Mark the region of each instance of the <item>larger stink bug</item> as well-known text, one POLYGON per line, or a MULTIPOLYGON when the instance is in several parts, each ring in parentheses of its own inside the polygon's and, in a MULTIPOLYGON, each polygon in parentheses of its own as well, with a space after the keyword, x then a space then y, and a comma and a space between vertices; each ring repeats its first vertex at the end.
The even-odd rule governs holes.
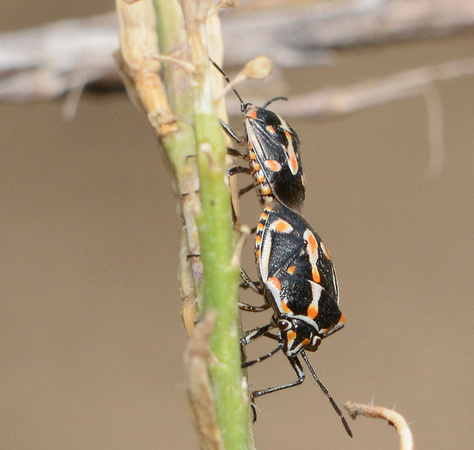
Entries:
MULTIPOLYGON (((252 174, 253 182, 262 205, 268 204, 275 198, 293 210, 300 211, 305 198, 305 180, 299 151, 300 141, 294 129, 279 115, 266 108, 274 101, 284 97, 278 97, 269 101, 261 107, 256 106, 250 103, 244 103, 237 91, 233 89, 241 104, 241 111, 245 126, 245 133, 243 139, 239 138, 229 126, 221 121, 223 128, 235 142, 247 146, 247 154, 230 148, 229 151, 231 155, 246 158, 249 163, 249 167, 236 166, 230 169, 229 174, 244 172, 252 174)), ((211 60, 212 64, 216 67, 229 83, 230 80, 218 65, 211 60)))
MULTIPOLYGON (((255 240, 255 256, 258 273, 266 299, 275 312, 281 317, 290 318, 292 322, 303 321, 310 326, 309 334, 301 338, 305 344, 301 348, 311 344, 316 349, 318 343, 324 338, 343 327, 344 318, 339 309, 339 295, 336 274, 330 255, 324 243, 303 217, 275 200, 262 211, 255 240)), ((299 352, 294 350, 287 335, 291 328, 285 331, 284 349, 287 355, 293 355, 299 352)))
POLYGON ((339 308, 339 296, 336 275, 329 252, 319 236, 301 215, 282 204, 277 200, 273 200, 263 211, 257 229, 255 241, 255 254, 260 283, 253 287, 264 295, 266 306, 273 309, 273 317, 269 324, 246 333, 242 341, 243 346, 262 335, 278 340, 278 346, 267 354, 255 360, 243 363, 244 368, 264 360, 281 350, 285 353, 298 378, 295 382, 254 392, 253 398, 300 384, 304 379, 304 372, 298 356, 302 357, 311 373, 340 417, 348 434, 353 435, 339 408, 316 374, 307 357, 305 351, 316 351, 322 340, 342 328, 345 320, 339 308), (271 332, 275 328, 279 331, 276 335, 271 332))

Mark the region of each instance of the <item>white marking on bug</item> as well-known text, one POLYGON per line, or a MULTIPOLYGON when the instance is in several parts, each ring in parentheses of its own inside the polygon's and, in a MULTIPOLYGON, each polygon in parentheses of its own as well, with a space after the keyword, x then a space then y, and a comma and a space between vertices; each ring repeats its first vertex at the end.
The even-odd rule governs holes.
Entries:
POLYGON ((267 281, 268 277, 268 268, 270 257, 271 250, 272 246, 272 241, 271 232, 262 236, 262 240, 260 246, 260 263, 259 265, 262 279, 267 281))
POLYGON ((323 288, 318 284, 309 280, 310 284, 311 282, 312 295, 313 299, 312 304, 316 304, 315 305, 319 310, 319 301, 321 297, 321 294, 323 290, 323 288))
POLYGON ((290 128, 288 124, 281 116, 277 114, 278 117, 281 123, 280 123, 279 127, 283 129, 283 130, 289 132, 290 134, 292 130, 290 128))
POLYGON ((253 148, 256 154, 261 160, 265 159, 263 150, 261 146, 260 141, 258 140, 253 128, 252 128, 251 124, 247 121, 246 125, 246 129, 249 143, 253 148))

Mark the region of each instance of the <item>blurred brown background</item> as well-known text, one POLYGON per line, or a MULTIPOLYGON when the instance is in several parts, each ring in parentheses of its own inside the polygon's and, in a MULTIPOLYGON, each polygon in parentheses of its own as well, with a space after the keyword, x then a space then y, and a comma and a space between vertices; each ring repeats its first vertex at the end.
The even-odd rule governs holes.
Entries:
MULTIPOLYGON (((148 123, 123 94, 84 95, 75 118, 68 123, 60 116, 64 101, 18 105, 0 105, 2 140, 0 156, 0 349, 0 449, 156 449, 197 448, 186 400, 182 357, 186 336, 181 322, 177 280, 178 224, 169 176, 148 123)), ((308 188, 305 216, 325 239, 336 263, 341 290, 341 307, 348 321, 344 330, 327 340, 310 358, 317 372, 341 406, 348 399, 396 408, 411 423, 417 449, 471 449, 474 438, 472 404, 474 389, 472 382, 473 302, 474 90, 472 76, 436 84, 443 105, 446 160, 440 176, 430 177, 426 172, 429 156, 426 103, 421 97, 391 103, 328 122, 290 121, 301 137, 308 188)), ((260 399, 256 436, 259 449, 309 448, 397 449, 397 434, 383 422, 360 418, 351 424, 355 437, 350 441, 316 384, 309 378, 302 386, 260 399)), ((473 33, 457 37, 344 52, 333 67, 285 72, 288 96, 326 86, 341 86, 411 68, 473 55, 473 33)), ((108 11, 110 2, 43 3, 28 6, 9 0, 0 19, 2 30, 31 26, 53 20, 108 11)), ((255 387, 265 387, 294 379, 294 375, 282 354, 252 369, 251 381, 255 387)), ((251 194, 242 202, 249 222, 258 220, 258 209, 251 194)), ((247 246, 246 264, 252 264, 251 245, 247 246)), ((274 107, 284 115, 284 102, 274 107)), ((261 349, 274 345, 263 341, 261 349)))

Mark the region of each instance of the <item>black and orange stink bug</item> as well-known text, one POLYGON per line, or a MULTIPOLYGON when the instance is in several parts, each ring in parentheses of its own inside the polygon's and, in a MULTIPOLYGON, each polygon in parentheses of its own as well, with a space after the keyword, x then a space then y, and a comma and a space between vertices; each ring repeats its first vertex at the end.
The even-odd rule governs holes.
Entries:
POLYGON ((301 215, 274 199, 262 212, 258 226, 255 241, 255 257, 260 283, 254 285, 254 290, 258 290, 264 297, 267 308, 273 308, 273 317, 269 324, 246 333, 241 342, 244 346, 262 335, 278 340, 278 346, 266 355, 252 361, 244 362, 243 368, 265 360, 282 349, 288 359, 298 378, 295 382, 284 385, 253 392, 253 398, 301 384, 305 376, 298 357, 301 355, 312 375, 321 388, 340 417, 348 434, 352 437, 352 433, 340 409, 316 374, 307 357, 305 351, 316 351, 322 340, 344 327, 345 319, 339 308, 339 294, 336 274, 329 252, 319 236, 301 215), (272 329, 278 329, 278 334, 272 333, 272 329))
MULTIPOLYGON (((253 185, 256 189, 259 198, 262 205, 268 204, 275 198, 293 210, 300 211, 305 198, 305 180, 299 151, 300 141, 294 129, 279 115, 267 108, 273 101, 284 98, 280 97, 271 100, 260 108, 250 103, 244 103, 237 91, 233 89, 241 104, 241 111, 244 119, 245 129, 244 139, 240 139, 228 125, 221 121, 222 126, 229 136, 239 144, 246 145, 248 153, 244 153, 234 149, 229 149, 229 154, 247 159, 250 167, 237 166, 229 170, 229 175, 245 172, 253 175, 253 185)), ((211 60, 212 64, 216 67, 229 83, 229 79, 219 66, 211 60)), ((250 189, 250 186, 241 193, 250 189)))

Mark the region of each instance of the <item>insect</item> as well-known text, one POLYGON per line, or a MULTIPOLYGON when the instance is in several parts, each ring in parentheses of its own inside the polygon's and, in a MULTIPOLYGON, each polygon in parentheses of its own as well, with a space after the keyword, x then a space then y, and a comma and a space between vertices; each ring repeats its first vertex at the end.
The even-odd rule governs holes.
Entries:
MULTIPOLYGON (((285 97, 276 97, 260 107, 244 102, 234 87, 233 90, 240 102, 245 126, 245 136, 241 140, 232 129, 225 123, 221 121, 222 126, 228 135, 237 143, 247 147, 248 154, 235 149, 229 149, 229 155, 243 158, 249 162, 249 167, 235 166, 228 171, 230 176, 239 173, 250 173, 253 177, 253 184, 241 190, 240 195, 255 187, 257 194, 262 205, 268 204, 275 198, 293 210, 300 211, 305 198, 306 185, 299 151, 300 141, 294 129, 279 115, 266 108, 274 101, 285 97)), ((212 63, 230 84, 229 79, 219 66, 211 60, 212 63)))
MULTIPOLYGON (((301 384, 305 377, 299 358, 301 356, 314 378, 328 398, 331 404, 340 417, 348 434, 352 437, 352 433, 341 411, 313 369, 304 351, 316 351, 322 340, 344 327, 345 319, 339 308, 339 295, 336 275, 330 255, 322 240, 301 215, 292 210, 275 199, 265 207, 261 215, 255 240, 255 256, 260 283, 252 283, 247 277, 246 281, 253 284, 252 288, 264 296, 267 308, 272 308, 274 314, 270 323, 262 327, 248 331, 240 342, 244 346, 260 336, 266 336, 278 341, 277 347, 266 355, 244 363, 243 368, 265 360, 282 349, 297 375, 297 380, 288 384, 253 392, 253 398, 301 384), (278 330, 277 334, 271 333, 274 328, 278 330)), ((260 311, 264 307, 256 307, 255 311, 260 311)))

